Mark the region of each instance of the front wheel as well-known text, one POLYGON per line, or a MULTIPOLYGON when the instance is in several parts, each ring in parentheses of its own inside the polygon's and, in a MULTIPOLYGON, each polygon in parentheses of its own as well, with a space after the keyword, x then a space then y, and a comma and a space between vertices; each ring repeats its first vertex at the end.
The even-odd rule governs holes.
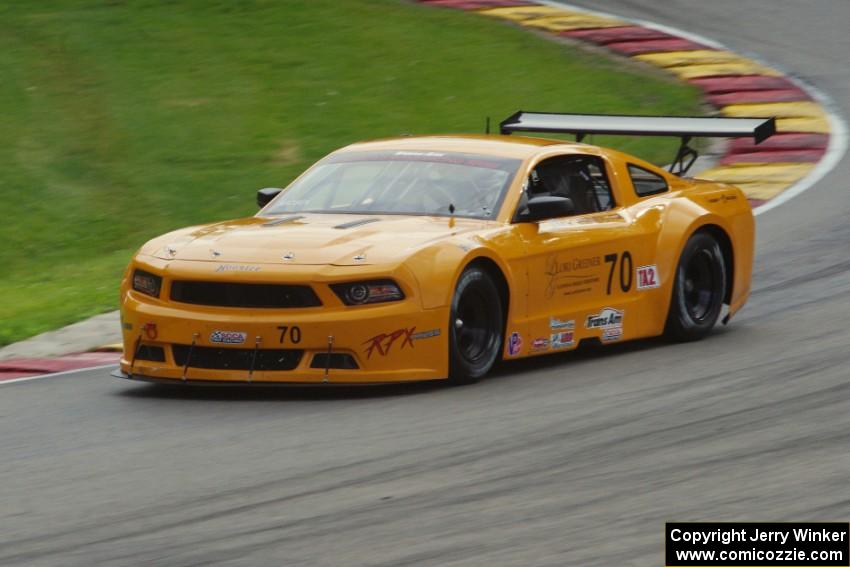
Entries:
POLYGON ((502 305, 497 287, 488 273, 477 267, 469 267, 464 271, 459 279, 451 304, 449 326, 449 358, 450 365, 449 382, 455 384, 466 384, 475 382, 486 374, 493 366, 501 351, 504 320, 502 305))
POLYGON ((708 233, 701 232, 692 236, 686 243, 678 264, 668 317, 665 328, 665 334, 668 338, 678 341, 691 341, 701 339, 710 332, 719 317, 727 290, 727 276, 724 258, 718 242, 708 233))

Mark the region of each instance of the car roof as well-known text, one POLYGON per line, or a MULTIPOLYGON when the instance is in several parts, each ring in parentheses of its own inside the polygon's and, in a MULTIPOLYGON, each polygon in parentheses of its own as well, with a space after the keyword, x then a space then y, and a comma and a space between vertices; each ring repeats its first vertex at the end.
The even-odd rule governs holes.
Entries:
POLYGON ((436 151, 458 152, 526 159, 554 146, 559 146, 566 151, 573 149, 578 152, 584 152, 597 147, 568 141, 519 136, 499 135, 436 135, 432 136, 401 137, 356 143, 337 150, 341 152, 376 151, 397 150, 436 151))

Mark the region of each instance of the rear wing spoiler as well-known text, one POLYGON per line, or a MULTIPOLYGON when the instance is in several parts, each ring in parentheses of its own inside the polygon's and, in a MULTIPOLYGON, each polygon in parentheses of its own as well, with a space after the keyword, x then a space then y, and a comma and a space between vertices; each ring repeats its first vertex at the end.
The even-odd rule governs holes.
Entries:
POLYGON ((678 117, 568 114, 519 111, 500 122, 500 132, 505 135, 515 132, 541 132, 574 134, 579 143, 589 134, 680 137, 681 143, 677 154, 670 166, 670 172, 679 175, 684 175, 697 159, 697 152, 687 145, 693 137, 752 137, 757 145, 776 133, 775 118, 678 117))

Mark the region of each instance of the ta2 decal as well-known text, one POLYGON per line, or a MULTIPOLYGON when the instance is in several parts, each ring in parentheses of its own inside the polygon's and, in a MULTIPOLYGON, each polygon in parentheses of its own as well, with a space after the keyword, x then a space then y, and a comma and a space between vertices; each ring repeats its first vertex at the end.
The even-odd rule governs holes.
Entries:
POLYGON ((658 273, 657 265, 648 265, 646 266, 637 267, 637 289, 641 290, 658 288, 660 285, 660 279, 658 273))

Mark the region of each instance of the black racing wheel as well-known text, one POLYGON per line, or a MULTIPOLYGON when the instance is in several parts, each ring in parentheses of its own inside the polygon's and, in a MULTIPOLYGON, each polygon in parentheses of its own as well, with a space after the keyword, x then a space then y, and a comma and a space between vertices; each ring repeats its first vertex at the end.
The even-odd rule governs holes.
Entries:
POLYGON ((710 332, 719 317, 724 301, 728 284, 725 262, 719 243, 707 232, 698 232, 689 239, 685 246, 678 263, 670 308, 665 328, 665 334, 668 338, 678 341, 691 341, 701 339, 710 332))
POLYGON ((449 381, 454 384, 466 384, 475 382, 486 374, 493 366, 501 352, 504 317, 498 290, 490 275, 484 270, 473 265, 464 271, 458 281, 451 305, 449 325, 449 381))

